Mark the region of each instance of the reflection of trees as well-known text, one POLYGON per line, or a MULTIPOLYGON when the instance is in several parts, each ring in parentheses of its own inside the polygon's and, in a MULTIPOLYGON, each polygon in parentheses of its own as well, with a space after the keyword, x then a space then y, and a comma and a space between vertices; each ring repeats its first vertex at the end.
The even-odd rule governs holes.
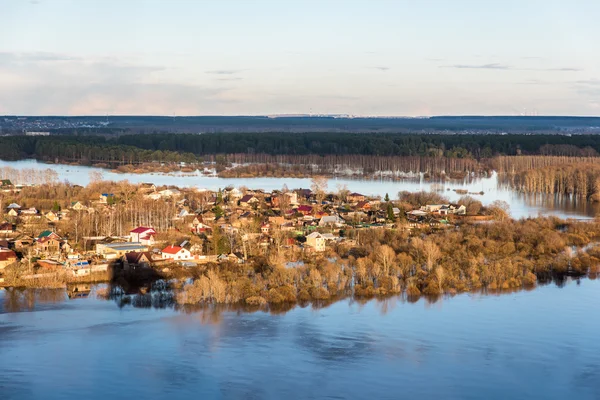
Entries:
POLYGON ((44 289, 22 288, 8 288, 5 290, 4 301, 4 312, 18 312, 34 310, 36 305, 41 304, 50 304, 64 302, 66 299, 66 295, 64 289, 44 289))

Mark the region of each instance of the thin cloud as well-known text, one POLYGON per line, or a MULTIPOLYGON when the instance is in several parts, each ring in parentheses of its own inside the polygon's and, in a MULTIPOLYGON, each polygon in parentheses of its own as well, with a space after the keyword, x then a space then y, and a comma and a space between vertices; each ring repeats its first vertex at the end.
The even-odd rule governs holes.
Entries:
POLYGON ((446 66, 440 66, 443 68, 468 69, 478 69, 501 70, 508 70, 513 69, 513 68, 507 65, 496 63, 491 63, 489 64, 474 65, 464 64, 458 64, 446 66))
POLYGON ((550 83, 550 82, 538 80, 536 79, 531 79, 523 82, 519 82, 516 84, 523 85, 545 85, 550 83))
POLYGON ((560 72, 576 72, 584 70, 576 67, 567 67, 545 68, 521 68, 499 63, 490 63, 486 64, 459 64, 443 66, 439 68, 471 69, 501 70, 508 71, 533 71, 560 72))
POLYGON ((244 79, 241 77, 229 77, 227 78, 219 78, 215 80, 222 81, 240 81, 244 79))
POLYGON ((600 86, 600 80, 596 79, 591 79, 587 80, 581 80, 574 82, 577 84, 591 86, 600 86))
POLYGON ((44 52, 29 52, 25 53, 15 52, 0 52, 0 62, 10 63, 11 62, 45 62, 68 61, 74 61, 79 59, 76 57, 58 53, 44 52))
POLYGON ((204 72, 208 74, 221 75, 231 75, 239 73, 243 71, 244 70, 234 70, 222 69, 220 70, 214 70, 206 71, 204 72))
POLYGON ((565 67, 561 68, 555 68, 539 69, 535 69, 533 70, 550 71, 569 72, 573 72, 582 71, 582 69, 581 68, 569 67, 565 67))
POLYGON ((390 67, 384 66, 374 66, 369 68, 374 69, 384 72, 385 72, 391 69, 390 67))

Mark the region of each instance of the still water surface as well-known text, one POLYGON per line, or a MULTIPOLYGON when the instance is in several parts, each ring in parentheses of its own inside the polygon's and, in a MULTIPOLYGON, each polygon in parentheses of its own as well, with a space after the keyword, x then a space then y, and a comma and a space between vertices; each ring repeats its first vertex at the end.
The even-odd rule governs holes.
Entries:
POLYGON ((562 287, 550 285, 531 290, 499 295, 464 294, 430 303, 423 299, 411 304, 399 298, 361 303, 344 300, 323 308, 297 307, 285 313, 252 312, 183 312, 170 309, 120 307, 114 302, 93 298, 68 299, 63 292, 14 295, 0 291, 0 398, 5 399, 215 399, 544 399, 600 399, 600 322, 597 306, 600 300, 600 281, 583 279, 579 285, 572 280, 562 287))
MULTIPOLYGON (((421 179, 397 181, 382 179, 368 180, 341 178, 330 179, 328 187, 329 191, 336 191, 339 185, 346 185, 349 190, 367 195, 383 196, 387 193, 394 199, 400 191, 430 191, 433 185, 441 187, 443 194, 453 202, 462 197, 452 189, 465 189, 471 192, 484 192, 484 195, 473 195, 485 205, 497 200, 506 201, 510 206, 511 213, 514 218, 533 217, 540 215, 555 215, 562 218, 579 218, 584 219, 593 218, 599 210, 598 205, 565 196, 553 195, 527 195, 513 191, 505 185, 499 183, 497 175, 486 178, 447 182, 442 184, 421 179)), ((26 160, 9 162, 0 160, 0 168, 9 167, 20 170, 31 169, 54 169, 58 174, 59 180, 85 186, 90 182, 90 172, 102 172, 104 179, 117 181, 126 180, 132 183, 150 182, 159 185, 176 185, 182 187, 194 187, 216 190, 230 185, 236 187, 244 186, 254 189, 274 190, 283 188, 284 184, 290 189, 311 187, 311 180, 306 178, 221 178, 203 175, 199 172, 192 174, 174 174, 170 175, 154 173, 136 174, 122 174, 92 167, 48 164, 40 163, 35 160, 26 160)))

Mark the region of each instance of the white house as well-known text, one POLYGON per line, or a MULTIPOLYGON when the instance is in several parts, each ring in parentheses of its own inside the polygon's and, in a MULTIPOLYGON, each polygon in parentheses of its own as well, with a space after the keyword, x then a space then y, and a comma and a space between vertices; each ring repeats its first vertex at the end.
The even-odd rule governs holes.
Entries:
POLYGON ((188 260, 192 259, 191 252, 186 249, 182 247, 178 246, 168 246, 161 251, 162 259, 183 260, 188 260))
POLYGON ((326 247, 325 245, 326 241, 326 240, 323 236, 323 235, 318 232, 314 232, 312 233, 306 237, 307 241, 306 240, 306 245, 310 247, 315 251, 320 252, 325 251, 326 247))
POLYGON ((330 226, 339 227, 343 225, 344 223, 339 216, 335 215, 330 215, 332 216, 324 216, 320 219, 319 224, 319 226, 323 227, 324 226, 330 226))
POLYGON ((145 246, 149 246, 154 244, 155 242, 154 236, 156 235, 156 231, 152 228, 148 227, 138 227, 130 232, 130 242, 138 242, 145 246))

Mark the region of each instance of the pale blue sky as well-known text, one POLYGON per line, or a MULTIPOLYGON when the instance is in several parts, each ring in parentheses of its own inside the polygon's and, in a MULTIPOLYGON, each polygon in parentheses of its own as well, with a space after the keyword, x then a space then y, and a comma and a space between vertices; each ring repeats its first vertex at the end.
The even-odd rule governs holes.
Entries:
POLYGON ((66 114, 255 115, 291 113, 334 113, 411 116, 463 114, 516 115, 521 114, 600 115, 600 0, 390 0, 252 1, 32 0, 0 0, 0 114, 66 114))

